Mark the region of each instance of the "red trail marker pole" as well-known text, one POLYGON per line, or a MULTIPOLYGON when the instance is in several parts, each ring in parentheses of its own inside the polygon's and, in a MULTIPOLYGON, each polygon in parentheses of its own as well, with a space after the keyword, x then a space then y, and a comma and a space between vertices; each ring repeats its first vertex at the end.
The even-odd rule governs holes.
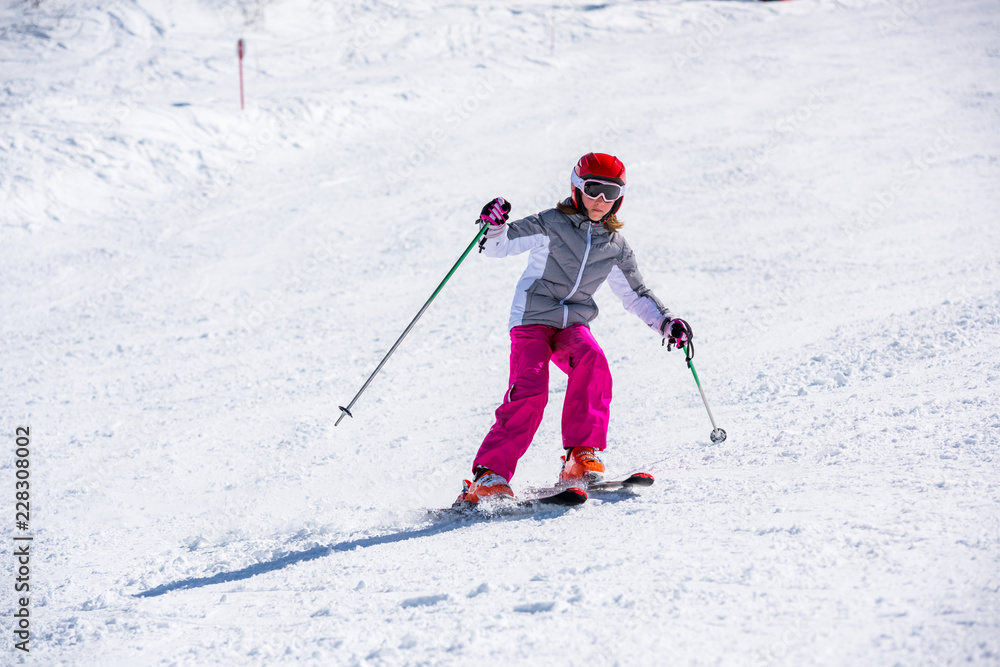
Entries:
POLYGON ((244 42, 241 37, 238 41, 239 72, 240 92, 240 98, 241 110, 244 110, 244 94, 243 71, 244 42))

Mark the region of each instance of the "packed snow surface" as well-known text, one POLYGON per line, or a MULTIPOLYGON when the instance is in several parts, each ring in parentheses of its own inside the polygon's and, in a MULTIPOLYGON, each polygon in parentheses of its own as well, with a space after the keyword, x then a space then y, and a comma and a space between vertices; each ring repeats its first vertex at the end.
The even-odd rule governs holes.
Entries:
MULTIPOLYGON (((998 479, 1000 344, 1000 5, 992 0, 730 0, 494 3, 140 0, 8 2, 0 12, 0 308, 0 361, 5 521, 2 664, 87 665, 451 664, 792 665, 995 665, 1000 663, 1000 483, 998 479), (647 284, 696 332, 696 368, 726 442, 712 445, 708 416, 680 352, 670 352, 605 289, 593 329, 611 361, 616 387, 606 464, 613 475, 648 470, 658 481, 639 495, 593 499, 579 508, 484 518, 435 519, 427 510, 451 505, 507 386, 507 310, 525 258, 468 257, 339 427, 336 419, 475 235, 479 208, 494 195, 507 197, 517 218, 550 207, 568 192, 572 163, 590 150, 614 153, 627 164, 629 188, 621 214, 647 284), (30 654, 14 648, 14 537, 30 534, 30 654), (15 429, 30 428, 30 527, 14 528, 15 429), (246 110, 240 111, 236 41, 243 38, 246 110)), ((554 371, 547 417, 512 481, 515 491, 550 484, 560 465, 559 413, 566 379, 554 371)))

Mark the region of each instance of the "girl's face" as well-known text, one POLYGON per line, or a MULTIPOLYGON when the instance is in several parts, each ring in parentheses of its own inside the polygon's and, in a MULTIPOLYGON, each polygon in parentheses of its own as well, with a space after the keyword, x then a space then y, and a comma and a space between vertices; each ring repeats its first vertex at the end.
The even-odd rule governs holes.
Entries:
POLYGON ((588 214, 589 219, 593 222, 599 221, 610 211, 613 206, 614 202, 608 202, 602 197, 592 198, 582 194, 584 206, 588 214))

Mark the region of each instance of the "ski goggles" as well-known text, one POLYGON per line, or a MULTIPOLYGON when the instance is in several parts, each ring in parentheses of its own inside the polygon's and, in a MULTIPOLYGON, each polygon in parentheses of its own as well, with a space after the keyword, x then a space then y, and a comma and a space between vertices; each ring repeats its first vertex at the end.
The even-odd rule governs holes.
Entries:
POLYGON ((608 181, 592 179, 585 179, 577 175, 574 169, 571 173, 571 181, 573 186, 581 190, 585 196, 594 199, 599 197, 610 203, 625 195, 625 186, 608 181))

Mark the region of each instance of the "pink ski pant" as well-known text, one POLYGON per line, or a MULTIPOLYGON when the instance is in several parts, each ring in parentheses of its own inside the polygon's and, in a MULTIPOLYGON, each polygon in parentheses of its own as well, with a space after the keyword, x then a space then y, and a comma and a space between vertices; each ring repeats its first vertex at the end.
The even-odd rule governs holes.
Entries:
POLYGON ((484 440, 476 456, 473 467, 484 466, 510 480, 515 471, 518 460, 527 450, 540 424, 548 396, 549 360, 569 376, 562 414, 562 438, 564 447, 586 446, 601 450, 606 449, 612 386, 612 380, 606 357, 587 326, 577 325, 562 329, 541 325, 516 326, 510 331, 511 347, 509 388, 500 407, 495 411, 496 421, 484 440))

